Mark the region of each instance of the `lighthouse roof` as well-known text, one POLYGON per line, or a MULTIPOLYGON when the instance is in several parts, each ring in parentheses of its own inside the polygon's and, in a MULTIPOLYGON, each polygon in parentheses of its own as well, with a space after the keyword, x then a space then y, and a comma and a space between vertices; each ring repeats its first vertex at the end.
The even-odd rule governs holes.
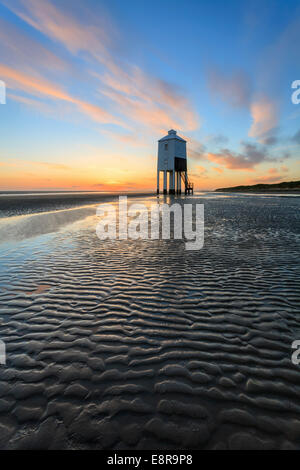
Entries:
POLYGON ((168 135, 158 140, 160 141, 158 142, 170 140, 172 139, 176 139, 181 141, 186 142, 184 139, 177 135, 177 132, 174 130, 172 129, 168 131, 168 135))

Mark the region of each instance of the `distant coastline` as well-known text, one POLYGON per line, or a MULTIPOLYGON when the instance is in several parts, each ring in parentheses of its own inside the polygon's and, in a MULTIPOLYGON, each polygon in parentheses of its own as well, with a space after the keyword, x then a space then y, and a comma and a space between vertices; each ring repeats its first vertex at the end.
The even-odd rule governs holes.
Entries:
POLYGON ((239 186, 223 188, 219 188, 214 191, 219 192, 252 192, 256 193, 265 192, 300 192, 300 181, 293 181, 289 182, 285 182, 272 184, 260 184, 239 186))

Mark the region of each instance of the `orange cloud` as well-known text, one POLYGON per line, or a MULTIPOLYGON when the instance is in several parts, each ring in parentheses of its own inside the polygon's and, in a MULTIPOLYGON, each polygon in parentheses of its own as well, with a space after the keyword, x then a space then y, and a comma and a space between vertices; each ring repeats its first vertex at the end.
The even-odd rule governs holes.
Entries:
POLYGON ((204 167, 200 165, 197 165, 196 168, 196 170, 200 177, 201 176, 202 176, 207 173, 207 169, 204 167))
POLYGON ((150 128, 158 132, 162 130, 166 130, 172 128, 176 128, 180 127, 180 122, 176 117, 172 117, 167 111, 161 108, 153 102, 147 102, 147 103, 130 96, 125 96, 119 93, 112 91, 106 91, 104 94, 116 103, 121 113, 131 120, 150 128))
POLYGON ((12 24, 0 19, 0 46, 1 62, 14 67, 17 62, 19 70, 22 65, 22 70, 26 71, 33 74, 36 72, 36 65, 37 65, 44 70, 62 73, 70 70, 70 65, 59 57, 36 41, 32 39, 27 35, 23 33, 16 27, 12 24))
POLYGON ((265 97, 261 99, 252 103, 250 107, 253 120, 252 124, 249 131, 248 135, 255 138, 260 142, 264 143, 265 139, 268 135, 268 133, 276 127, 278 123, 278 112, 276 103, 265 97))
POLYGON ((208 152, 206 155, 207 159, 213 162, 221 165, 228 169, 232 169, 239 170, 241 169, 249 171, 253 171, 253 164, 250 163, 241 156, 234 154, 228 150, 224 150, 223 153, 214 153, 208 152))
MULTIPOLYGON (((97 23, 94 15, 88 15, 86 24, 91 25, 85 27, 70 14, 70 11, 64 11, 59 9, 50 2, 46 0, 4 0, 5 5, 24 21, 52 39, 60 42, 72 52, 78 52, 82 50, 90 50, 92 54, 98 55, 106 50, 105 44, 110 43, 110 35, 107 34, 104 26, 107 22, 108 18, 103 18, 103 20, 97 16, 97 23)), ((85 12, 82 9, 81 15, 85 12)))
MULTIPOLYGON (((120 111, 130 123, 132 120, 132 128, 142 127, 147 129, 158 131, 166 130, 172 127, 184 129, 188 131, 194 130, 199 126, 198 117, 189 100, 173 85, 161 79, 148 75, 135 65, 122 65, 114 59, 110 51, 112 44, 118 33, 106 15, 95 15, 84 8, 80 8, 80 16, 65 11, 46 0, 5 0, 5 5, 26 22, 53 40, 62 44, 73 54, 80 54, 85 59, 91 57, 106 68, 106 73, 99 74, 93 70, 89 61, 90 73, 101 81, 101 86, 98 91, 108 97, 117 105, 115 111, 118 116, 120 111)), ((119 119, 110 117, 106 114, 88 104, 72 99, 72 102, 78 105, 82 112, 86 111, 96 120, 100 122, 112 122, 120 125, 119 119)))
POLYGON ((193 107, 187 98, 173 85, 165 81, 146 75, 138 66, 131 66, 128 72, 115 65, 110 68, 112 73, 108 73, 103 76, 97 76, 101 81, 109 89, 105 91, 99 90, 120 105, 125 105, 123 112, 130 118, 134 118, 153 128, 153 120, 155 124, 154 128, 167 129, 170 127, 180 127, 188 131, 195 130, 199 124, 198 115, 193 111, 193 107))
POLYGON ((287 172, 290 170, 284 165, 283 164, 280 168, 281 171, 283 172, 287 172))
POLYGON ((250 179, 250 184, 260 183, 261 182, 268 183, 272 183, 279 182, 285 179, 286 175, 283 174, 286 173, 290 170, 284 165, 279 168, 273 167, 268 169, 267 174, 263 176, 260 176, 254 179, 250 179))
POLYGON ((212 169, 217 172, 219 173, 223 173, 224 170, 222 168, 218 167, 213 167, 212 169))
POLYGON ((87 115, 96 122, 105 123, 112 123, 119 124, 120 122, 109 113, 100 107, 73 97, 63 90, 63 89, 43 78, 37 78, 19 71, 7 66, 0 64, 0 76, 6 81, 7 87, 13 89, 25 92, 46 98, 68 102, 78 106, 79 111, 87 115))
POLYGON ((289 171, 287 167, 283 165, 283 166, 280 167, 280 172, 278 168, 269 168, 268 173, 270 175, 280 175, 281 171, 283 173, 285 173, 289 171))
POLYGON ((24 160, 9 160, 11 161, 4 162, 0 162, 0 165, 8 168, 11 167, 18 168, 21 166, 38 167, 40 166, 56 170, 69 170, 73 168, 64 164, 49 162, 38 161, 24 160))

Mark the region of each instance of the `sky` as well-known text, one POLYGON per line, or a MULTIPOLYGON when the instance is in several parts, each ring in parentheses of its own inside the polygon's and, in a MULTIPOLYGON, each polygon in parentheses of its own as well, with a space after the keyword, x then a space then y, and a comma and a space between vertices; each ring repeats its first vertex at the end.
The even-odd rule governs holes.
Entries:
POLYGON ((125 191, 156 190, 157 141, 172 128, 187 140, 188 166, 190 178, 198 190, 245 184, 270 183, 300 179, 300 104, 292 103, 292 83, 300 78, 300 2, 295 0, 270 1, 218 0, 99 0, 0 0, 0 79, 6 86, 6 104, 0 104, 0 190, 64 190, 125 191))

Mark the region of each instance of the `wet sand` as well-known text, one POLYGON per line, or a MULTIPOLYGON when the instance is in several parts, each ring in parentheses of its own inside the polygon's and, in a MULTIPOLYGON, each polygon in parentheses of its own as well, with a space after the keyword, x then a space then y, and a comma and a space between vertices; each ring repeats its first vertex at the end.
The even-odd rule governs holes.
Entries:
MULTIPOLYGON (((37 235, 27 232, 26 238, 0 245, 0 337, 7 345, 7 364, 0 366, 0 449, 279 449, 300 448, 300 367, 291 363, 291 343, 300 337, 299 301, 300 297, 299 264, 300 198, 245 196, 200 195, 192 200, 205 204, 205 242, 202 251, 186 251, 182 240, 158 241, 100 241, 95 234, 97 219, 91 212, 81 213, 82 218, 70 220, 68 225, 57 225, 52 215, 53 230, 37 235)), ((29 220, 26 226, 38 227, 29 220)))
MULTIPOLYGON (((0 193, 0 218, 27 214, 44 212, 79 207, 83 205, 107 202, 108 201, 116 201, 121 193, 107 192, 63 192, 51 193, 47 192, 33 193, 26 192, 22 193, 0 193)), ((140 193, 124 193, 121 195, 125 195, 129 198, 146 197, 150 194, 140 193)))

